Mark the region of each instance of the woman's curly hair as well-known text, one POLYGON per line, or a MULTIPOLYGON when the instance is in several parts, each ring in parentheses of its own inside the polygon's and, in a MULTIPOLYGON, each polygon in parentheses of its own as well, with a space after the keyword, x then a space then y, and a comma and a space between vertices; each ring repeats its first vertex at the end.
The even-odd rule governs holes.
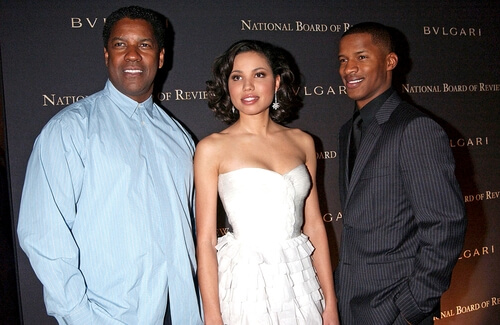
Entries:
POLYGON ((235 58, 238 54, 246 52, 255 52, 264 55, 268 62, 272 70, 274 77, 280 75, 280 84, 276 94, 278 102, 280 105, 278 109, 270 109, 269 113, 272 120, 281 124, 287 123, 296 117, 298 111, 302 105, 302 99, 297 95, 297 91, 293 87, 298 86, 299 80, 295 75, 292 68, 293 61, 290 56, 286 51, 271 44, 265 42, 253 40, 243 40, 235 43, 226 51, 214 61, 212 69, 213 80, 207 81, 208 106, 215 114, 216 118, 228 124, 232 124, 238 120, 239 116, 239 110, 232 110, 233 105, 231 101, 228 86, 228 80, 233 68, 235 58))

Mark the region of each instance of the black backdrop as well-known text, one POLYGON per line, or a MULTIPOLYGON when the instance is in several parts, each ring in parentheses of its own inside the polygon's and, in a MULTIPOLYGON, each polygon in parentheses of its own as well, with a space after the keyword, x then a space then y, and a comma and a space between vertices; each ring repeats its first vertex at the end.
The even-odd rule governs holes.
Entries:
MULTIPOLYGON (((337 43, 346 27, 362 21, 377 21, 394 27, 400 31, 408 45, 401 61, 403 76, 396 85, 406 98, 434 117, 447 130, 457 163, 457 172, 466 203, 469 221, 465 247, 454 271, 452 285, 442 298, 441 319, 435 324, 496 324, 500 318, 500 258, 497 254, 500 222, 499 217, 500 114, 499 103, 500 96, 499 23, 500 1, 443 1, 268 1, 258 0, 247 3, 228 1, 166 1, 146 0, 139 3, 163 13, 169 20, 173 31, 173 48, 166 79, 157 98, 163 107, 184 123, 197 140, 226 126, 213 118, 204 98, 205 81, 209 78, 212 60, 238 39, 258 39, 271 42, 284 48, 292 54, 302 74, 302 85, 299 91, 304 98, 304 107, 300 112, 300 118, 290 125, 310 132, 316 140, 319 170, 318 179, 322 211, 330 240, 333 264, 337 261, 342 216, 339 208, 337 184, 337 132, 352 111, 354 105, 345 95, 337 70, 337 43)), ((17 217, 26 164, 35 138, 45 123, 57 112, 74 101, 102 89, 106 80, 101 34, 105 16, 119 7, 134 4, 129 1, 0 1, 0 36, 3 88, 3 103, 12 207, 13 224, 17 225, 17 217)), ((24 324, 55 324, 55 320, 47 316, 43 304, 42 289, 17 241, 14 233, 21 311, 24 324)), ((224 233, 225 221, 221 216, 219 233, 224 233)))

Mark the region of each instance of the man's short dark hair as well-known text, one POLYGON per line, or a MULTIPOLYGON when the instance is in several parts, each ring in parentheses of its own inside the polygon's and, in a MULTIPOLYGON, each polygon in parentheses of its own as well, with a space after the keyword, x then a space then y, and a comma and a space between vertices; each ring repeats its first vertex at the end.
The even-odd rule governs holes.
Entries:
POLYGON ((370 34, 375 45, 381 46, 386 49, 388 53, 395 52, 395 46, 391 32, 390 28, 382 24, 375 22, 365 22, 356 24, 351 27, 343 34, 341 38, 348 35, 364 33, 370 34))
POLYGON ((159 50, 163 49, 165 47, 166 27, 167 25, 166 18, 162 15, 150 9, 137 6, 130 6, 128 7, 123 7, 113 12, 107 17, 104 25, 102 37, 103 37, 104 47, 107 47, 113 26, 120 20, 124 18, 128 18, 133 20, 138 19, 144 20, 151 24, 153 31, 159 50))

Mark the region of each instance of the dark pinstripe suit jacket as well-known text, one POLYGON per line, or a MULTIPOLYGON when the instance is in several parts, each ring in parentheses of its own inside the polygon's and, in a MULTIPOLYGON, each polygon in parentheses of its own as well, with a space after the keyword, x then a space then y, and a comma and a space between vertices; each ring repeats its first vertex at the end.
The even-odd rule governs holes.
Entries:
POLYGON ((439 307, 440 296, 448 288, 452 271, 463 245, 466 223, 463 197, 454 174, 455 166, 447 135, 437 123, 404 101, 394 92, 377 112, 375 117, 364 133, 350 182, 347 176, 347 158, 352 120, 341 128, 339 137, 340 195, 343 217, 343 225, 339 264, 335 272, 335 282, 342 324, 362 325, 367 324, 407 324, 404 319, 413 324, 420 323, 439 307))

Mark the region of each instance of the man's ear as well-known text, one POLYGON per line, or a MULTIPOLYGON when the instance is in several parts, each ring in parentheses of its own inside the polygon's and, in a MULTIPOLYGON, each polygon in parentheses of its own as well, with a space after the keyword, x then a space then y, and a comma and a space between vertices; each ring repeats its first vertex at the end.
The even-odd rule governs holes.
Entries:
POLYGON ((164 63, 165 50, 166 49, 162 48, 159 54, 158 69, 161 69, 163 67, 164 63))
POLYGON ((104 53, 105 63, 107 67, 108 65, 109 55, 107 50, 105 46, 104 48, 104 53))
POLYGON ((386 59, 387 65, 387 70, 394 70, 397 65, 398 61, 398 57, 395 52, 391 52, 387 55, 386 59))

